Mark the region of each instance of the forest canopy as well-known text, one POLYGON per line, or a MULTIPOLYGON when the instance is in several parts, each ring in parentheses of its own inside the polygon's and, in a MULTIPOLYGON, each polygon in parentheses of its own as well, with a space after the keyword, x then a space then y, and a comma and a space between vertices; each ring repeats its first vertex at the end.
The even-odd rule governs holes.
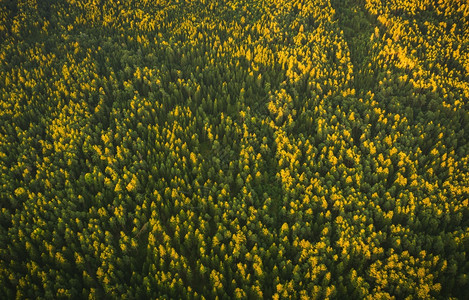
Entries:
POLYGON ((342 298, 363 299, 454 299, 467 297, 469 281, 469 6, 462 1, 308 0, 198 0, 186 1, 34 0, 0 1, 0 298, 228 299, 342 298))

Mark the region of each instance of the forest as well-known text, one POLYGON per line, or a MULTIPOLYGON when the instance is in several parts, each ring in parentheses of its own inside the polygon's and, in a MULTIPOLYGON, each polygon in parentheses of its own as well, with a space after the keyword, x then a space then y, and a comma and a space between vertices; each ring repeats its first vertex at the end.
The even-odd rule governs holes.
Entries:
POLYGON ((453 299, 467 299, 469 284, 469 5, 464 1, 450 0, 0 0, 0 299, 453 299))

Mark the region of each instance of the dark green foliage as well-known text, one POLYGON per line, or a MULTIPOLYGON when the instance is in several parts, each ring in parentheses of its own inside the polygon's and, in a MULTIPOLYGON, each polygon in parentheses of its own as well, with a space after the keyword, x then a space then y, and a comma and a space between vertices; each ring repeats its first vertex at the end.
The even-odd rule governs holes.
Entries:
POLYGON ((469 287, 467 255, 469 248, 469 191, 468 36, 468 7, 446 1, 416 4, 412 1, 337 1, 333 0, 229 1, 28 1, 3 1, 0 10, 0 298, 224 298, 372 298, 464 298, 469 287))

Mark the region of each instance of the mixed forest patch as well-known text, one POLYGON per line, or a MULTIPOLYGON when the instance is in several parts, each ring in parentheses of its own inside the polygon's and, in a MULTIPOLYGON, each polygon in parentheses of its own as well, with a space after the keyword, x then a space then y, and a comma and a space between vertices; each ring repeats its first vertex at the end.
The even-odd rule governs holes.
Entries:
POLYGON ((469 287, 469 100, 469 6, 456 1, 313 0, 77 1, 8 0, 0 4, 0 298, 206 298, 342 298, 395 299, 464 298, 469 287))

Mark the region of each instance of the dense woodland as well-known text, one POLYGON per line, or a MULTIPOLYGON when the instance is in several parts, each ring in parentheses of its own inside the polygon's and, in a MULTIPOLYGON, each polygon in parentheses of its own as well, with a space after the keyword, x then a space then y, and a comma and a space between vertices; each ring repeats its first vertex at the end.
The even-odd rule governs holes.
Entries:
POLYGON ((462 1, 451 0, 258 0, 125 1, 97 0, 2 0, 0 10, 0 298, 181 299, 267 298, 441 299, 468 297, 469 277, 469 6, 462 1))

